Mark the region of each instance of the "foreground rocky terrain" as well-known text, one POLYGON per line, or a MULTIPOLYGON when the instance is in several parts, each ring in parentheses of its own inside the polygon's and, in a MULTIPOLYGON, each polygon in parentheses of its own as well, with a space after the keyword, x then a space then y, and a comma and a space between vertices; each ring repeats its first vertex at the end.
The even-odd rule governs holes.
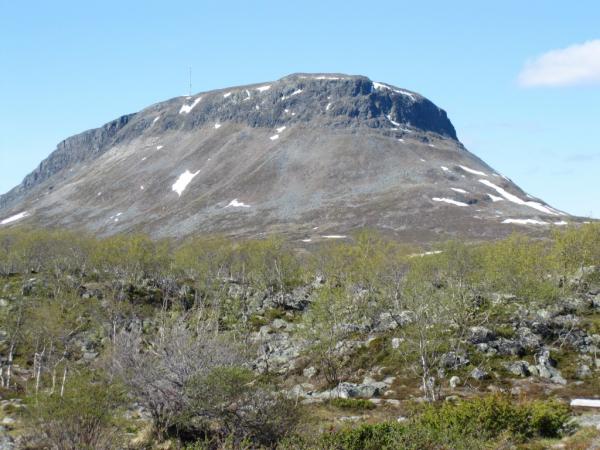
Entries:
POLYGON ((142 230, 155 237, 182 237, 201 232, 253 237, 276 233, 284 235, 301 245, 347 237, 352 231, 368 226, 409 242, 431 242, 450 237, 491 238, 507 235, 515 229, 540 234, 550 227, 579 221, 530 196, 462 146, 446 113, 420 94, 362 77, 337 74, 294 74, 272 82, 228 88, 165 101, 65 140, 20 185, 0 197, 0 227, 24 223, 79 228, 103 235, 142 230))
POLYGON ((491 244, 469 245, 452 241, 426 253, 371 232, 356 234, 347 242, 334 241, 313 254, 299 251, 283 239, 248 241, 196 238, 171 246, 140 236, 118 236, 102 240, 68 232, 4 231, 0 236, 0 382, 0 443, 6 448, 40 448, 75 434, 71 423, 91 414, 95 436, 119 439, 109 444, 96 442, 91 448, 226 448, 243 448, 244 438, 255 448, 480 448, 592 448, 600 443, 600 416, 589 409, 568 406, 576 398, 598 398, 600 365, 600 229, 593 224, 556 231, 551 240, 540 241, 518 236, 491 244), (108 403, 90 403, 115 389, 120 393, 108 403), (101 419, 87 409, 107 411, 101 419))

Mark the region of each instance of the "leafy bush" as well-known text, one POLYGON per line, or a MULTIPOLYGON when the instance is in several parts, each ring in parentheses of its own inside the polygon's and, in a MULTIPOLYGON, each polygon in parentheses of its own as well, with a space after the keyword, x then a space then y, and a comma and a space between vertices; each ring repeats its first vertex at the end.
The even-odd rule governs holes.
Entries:
POLYGON ((519 403, 506 396, 493 395, 485 397, 456 403, 445 403, 441 406, 435 405, 427 405, 416 419, 419 425, 452 436, 468 435, 475 436, 488 440, 497 438, 504 433, 508 433, 517 439, 522 440, 538 436, 547 437, 556 437, 561 434, 569 418, 568 407, 555 401, 540 401, 532 403, 519 403))
POLYGON ((548 401, 538 401, 534 402, 529 405, 530 419, 530 425, 534 434, 544 437, 554 438, 559 436, 564 432, 571 431, 567 428, 570 420, 570 412, 568 406, 555 400, 548 401))
POLYGON ((361 425, 355 428, 351 428, 331 433, 326 433, 322 435, 320 442, 321 448, 325 448, 333 450, 373 450, 394 449, 398 448, 398 444, 403 440, 403 436, 406 432, 406 427, 401 424, 390 422, 361 425))
POLYGON ((117 448, 119 444, 119 437, 117 425, 115 421, 116 410, 123 402, 122 394, 116 386, 103 380, 94 379, 92 375, 84 374, 69 381, 63 396, 56 393, 52 395, 44 394, 30 398, 30 404, 28 420, 33 434, 27 439, 29 447, 36 448, 50 448, 64 450, 72 450, 117 448))
POLYGON ((186 385, 185 395, 188 399, 186 407, 178 419, 177 426, 188 435, 221 440, 230 440, 237 445, 245 440, 270 446, 278 441, 293 429, 299 417, 298 411, 293 402, 275 392, 274 387, 260 382, 250 370, 237 367, 217 367, 207 374, 200 374, 190 380, 186 385))

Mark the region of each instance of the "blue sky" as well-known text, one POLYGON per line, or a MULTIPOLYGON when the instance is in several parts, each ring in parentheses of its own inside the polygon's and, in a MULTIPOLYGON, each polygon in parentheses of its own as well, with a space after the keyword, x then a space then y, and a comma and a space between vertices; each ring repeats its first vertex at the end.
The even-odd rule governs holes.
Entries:
POLYGON ((433 1, 259 1, 114 1, 92 2, 58 1, 0 2, 0 193, 11 189, 65 138, 151 104, 188 92, 188 66, 193 67, 193 90, 197 91, 275 79, 293 72, 338 72, 359 74, 419 92, 446 110, 466 147, 532 194, 571 214, 600 216, 600 43, 600 3, 596 1, 433 1))

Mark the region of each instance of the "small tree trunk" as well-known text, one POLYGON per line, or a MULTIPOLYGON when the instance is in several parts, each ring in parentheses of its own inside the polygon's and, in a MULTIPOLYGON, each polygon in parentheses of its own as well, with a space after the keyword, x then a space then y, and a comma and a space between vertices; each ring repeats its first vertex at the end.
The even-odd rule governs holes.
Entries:
POLYGON ((64 391, 66 382, 67 374, 67 366, 65 365, 63 373, 62 381, 61 386, 60 395, 61 399, 64 395, 64 391))

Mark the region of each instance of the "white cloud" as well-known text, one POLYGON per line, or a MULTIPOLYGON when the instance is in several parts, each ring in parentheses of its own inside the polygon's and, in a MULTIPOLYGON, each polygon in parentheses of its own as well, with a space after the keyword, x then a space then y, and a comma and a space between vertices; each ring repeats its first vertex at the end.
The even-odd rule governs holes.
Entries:
POLYGON ((534 59, 527 62, 519 75, 518 80, 520 85, 526 87, 549 86, 568 86, 586 84, 600 84, 600 39, 596 39, 562 49, 552 50, 541 55, 534 59))

